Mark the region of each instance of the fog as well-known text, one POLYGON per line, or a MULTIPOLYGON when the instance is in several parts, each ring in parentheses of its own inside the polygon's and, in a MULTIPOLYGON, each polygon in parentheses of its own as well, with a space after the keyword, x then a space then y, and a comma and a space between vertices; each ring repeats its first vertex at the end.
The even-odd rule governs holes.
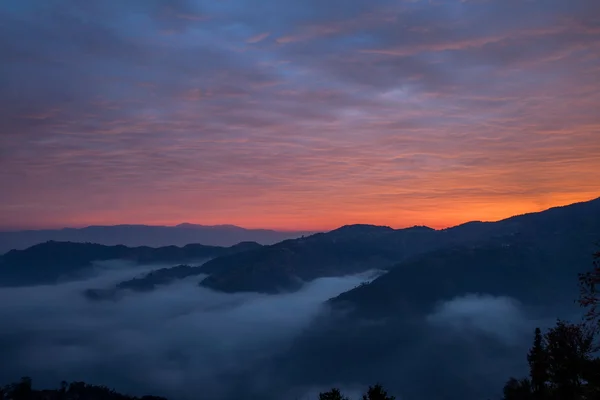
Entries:
POLYGON ((124 291, 118 300, 92 301, 83 296, 83 290, 91 288, 109 288, 120 282, 164 266, 136 266, 118 262, 105 262, 97 265, 75 281, 64 281, 56 285, 0 289, 0 353, 4 362, 0 367, 0 380, 5 383, 30 375, 36 387, 57 387, 61 380, 103 384, 125 393, 162 395, 174 400, 205 398, 219 400, 240 399, 316 399, 320 391, 339 386, 351 399, 358 399, 369 384, 380 382, 399 399, 425 400, 448 392, 447 399, 475 400, 501 394, 502 383, 510 376, 526 373, 525 355, 535 326, 548 327, 554 323, 556 315, 551 309, 532 308, 510 297, 468 293, 452 298, 441 298, 428 314, 418 315, 399 314, 381 320, 334 313, 323 304, 326 300, 377 276, 377 270, 352 276, 319 279, 305 285, 302 290, 291 294, 267 295, 249 293, 225 294, 197 286, 202 276, 196 276, 144 293, 124 291))
MULTIPOLYGON (((480 293, 466 293, 452 298, 439 298, 437 304, 427 313, 421 314, 404 311, 373 320, 367 315, 354 315, 348 319, 330 315, 319 321, 319 326, 301 341, 287 357, 279 373, 287 386, 295 388, 290 397, 301 399, 316 399, 318 391, 336 386, 344 389, 351 399, 360 399, 359 393, 378 381, 400 400, 425 400, 434 399, 457 400, 476 400, 501 397, 503 384, 512 376, 527 376, 526 354, 532 342, 535 327, 547 328, 554 324, 558 315, 555 308, 547 306, 542 307, 525 304, 514 298, 480 293)), ((430 293, 435 298, 437 293, 430 293)))
POLYGON ((87 288, 105 288, 158 267, 135 267, 121 263, 102 263, 86 276, 56 285, 0 289, 0 349, 4 362, 0 368, 1 382, 13 381, 24 375, 33 377, 35 386, 56 387, 61 380, 83 380, 90 383, 107 385, 132 394, 150 393, 168 396, 173 399, 195 399, 200 395, 214 399, 231 397, 238 386, 250 381, 259 389, 269 386, 269 377, 263 374, 260 367, 273 356, 284 352, 294 338, 301 333, 321 311, 324 301, 373 277, 372 273, 343 277, 319 279, 307 284, 300 292, 275 296, 255 294, 228 294, 218 293, 198 286, 199 277, 192 277, 147 293, 128 292, 117 301, 90 301, 81 294, 87 288))
POLYGON ((538 321, 533 321, 531 316, 527 316, 520 302, 510 297, 473 294, 470 294, 439 303, 434 312, 427 316, 427 321, 433 325, 443 329, 450 329, 459 334, 467 334, 474 331, 486 334, 507 344, 514 344, 521 343, 523 339, 530 336, 532 328, 538 321))

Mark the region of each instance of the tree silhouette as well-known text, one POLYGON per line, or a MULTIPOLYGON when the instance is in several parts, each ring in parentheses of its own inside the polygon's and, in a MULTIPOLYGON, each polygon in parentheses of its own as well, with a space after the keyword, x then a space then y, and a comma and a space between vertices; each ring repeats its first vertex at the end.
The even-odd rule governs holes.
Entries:
POLYGON ((73 382, 68 385, 66 381, 61 382, 59 389, 51 390, 34 390, 32 387, 32 382, 30 378, 24 376, 19 383, 10 384, 0 389, 0 399, 5 400, 168 400, 162 397, 152 396, 144 396, 140 398, 121 394, 105 386, 90 385, 84 382, 73 382))
POLYGON ((504 388, 504 400, 560 400, 564 399, 575 400, 591 399, 590 394, 599 392, 600 372, 600 360, 594 357, 594 332, 583 324, 573 324, 558 320, 556 325, 542 336, 540 330, 536 329, 533 346, 527 356, 530 367, 530 379, 522 379, 510 378, 504 388))
POLYGON ((535 328, 534 344, 528 354, 527 358, 530 369, 531 390, 532 398, 535 400, 541 400, 545 398, 547 390, 547 383, 549 378, 548 371, 548 360, 544 338, 542 335, 540 328, 535 328))
POLYGON ((587 308, 586 317, 587 320, 594 323, 595 325, 600 326, 600 310, 598 310, 598 306, 600 303, 600 294, 598 290, 600 286, 600 250, 593 255, 594 260, 593 263, 594 266, 592 270, 584 273, 579 274, 580 299, 578 301, 582 307, 587 308))
POLYGON ((20 382, 10 385, 6 390, 12 400, 29 400, 32 396, 32 382, 31 378, 27 377, 22 377, 20 382))
POLYGON ((595 335, 598 331, 598 325, 600 313, 597 308, 600 298, 596 288, 600 286, 600 253, 595 253, 594 258, 594 267, 592 271, 579 275, 581 293, 579 303, 589 309, 586 315, 588 321, 595 321, 591 324, 587 323, 574 324, 559 320, 554 327, 550 329, 543 335, 540 329, 536 327, 533 345, 527 356, 530 369, 530 379, 522 379, 510 378, 504 386, 504 400, 596 400, 600 399, 600 359, 596 357, 595 335))
MULTIPOLYGON (((138 397, 121 394, 105 386, 95 385, 91 385, 84 382, 73 382, 69 383, 62 381, 58 389, 50 390, 34 390, 32 387, 32 380, 28 377, 23 377, 20 382, 7 385, 0 388, 0 400, 168 400, 163 397, 148 395, 138 397)), ((369 387, 367 393, 363 395, 362 400, 395 400, 395 396, 389 396, 380 384, 369 387)), ((326 392, 319 393, 319 400, 349 400, 348 397, 344 396, 338 388, 333 388, 326 392)))
POLYGON ((332 388, 331 390, 327 392, 323 392, 319 394, 319 400, 349 400, 347 397, 343 396, 338 388, 332 388))
POLYGON ((584 377, 592 359, 594 335, 591 331, 581 324, 569 324, 563 321, 558 321, 556 326, 548 331, 545 336, 547 344, 548 375, 555 397, 562 399, 578 399, 584 394, 587 383, 584 377))
POLYGON ((507 381, 504 387, 503 392, 504 395, 503 400, 528 400, 532 399, 532 393, 531 382, 526 378, 519 380, 513 377, 507 381))
POLYGON ((367 393, 363 395, 362 399, 365 400, 395 400, 395 396, 388 396, 387 392, 383 389, 382 385, 378 384, 373 385, 375 386, 370 386, 368 389, 367 393))

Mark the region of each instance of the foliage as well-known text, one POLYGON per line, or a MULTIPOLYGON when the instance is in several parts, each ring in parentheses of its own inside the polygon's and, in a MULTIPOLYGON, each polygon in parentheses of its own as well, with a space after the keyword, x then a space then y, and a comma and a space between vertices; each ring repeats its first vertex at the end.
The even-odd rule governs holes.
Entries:
POLYGON ((327 392, 323 392, 319 394, 319 400, 348 400, 348 398, 342 395, 339 389, 337 388, 332 388, 331 390, 327 392))
MULTIPOLYGON (((395 396, 389 396, 387 392, 380 383, 373 386, 369 386, 367 392, 362 396, 362 400, 395 400, 395 396)), ((323 392, 319 394, 319 400, 348 400, 348 398, 342 395, 339 389, 333 388, 327 392, 323 392)))
POLYGON ((529 389, 535 399, 543 399, 546 394, 546 383, 549 378, 548 368, 549 368, 548 362, 549 360, 546 350, 546 343, 542 334, 540 328, 535 328, 534 344, 528 354, 527 358, 530 369, 530 378, 531 380, 529 389))
POLYGON ((532 390, 531 387, 531 382, 526 378, 519 380, 513 377, 511 377, 507 382, 504 387, 503 391, 505 400, 522 400, 531 399, 532 390))
POLYGON ((23 377, 20 382, 8 385, 0 389, 0 399, 3 400, 167 400, 163 397, 151 396, 136 397, 121 394, 104 386, 91 385, 83 382, 73 382, 69 384, 65 381, 61 382, 59 389, 49 390, 35 390, 32 386, 32 380, 28 377, 23 377))
POLYGON ((557 400, 561 399, 580 400, 593 399, 592 394, 599 392, 600 386, 599 373, 600 359, 594 357, 593 332, 583 324, 573 324, 558 320, 555 327, 548 330, 542 338, 539 327, 535 335, 534 344, 528 355, 528 359, 530 367, 530 378, 519 380, 512 378, 507 382, 504 388, 504 400, 557 400))
MULTIPOLYGON (((50 390, 34 390, 32 386, 32 380, 28 377, 23 377, 20 382, 8 385, 0 389, 0 400, 168 400, 162 397, 152 396, 135 397, 121 394, 104 386, 91 385, 83 382, 73 382, 69 384, 63 380, 58 389, 50 390)), ((362 397, 363 400, 395 400, 395 396, 389 396, 384 388, 379 384, 369 387, 367 391, 362 397)), ((330 391, 319 393, 319 400, 349 400, 348 397, 344 396, 338 388, 332 388, 330 391)))
POLYGON ((530 371, 529 378, 519 380, 512 378, 507 381, 504 388, 504 400, 596 400, 600 398, 600 359, 596 356, 598 348, 595 343, 599 313, 597 309, 599 298, 597 287, 600 283, 600 253, 595 253, 594 258, 594 269, 590 272, 580 275, 581 297, 578 302, 589 310, 586 315, 588 321, 595 321, 591 325, 587 323, 570 323, 558 320, 555 326, 542 335, 541 330, 536 328, 534 336, 534 343, 527 356, 530 371))
POLYGON ((386 392, 380 384, 376 384, 375 386, 371 386, 369 387, 367 393, 361 398, 364 400, 395 400, 395 396, 388 396, 387 392, 386 392))
POLYGON ((586 317, 587 320, 600 326, 600 310, 598 310, 598 306, 600 303, 600 295, 599 291, 600 285, 600 250, 594 254, 594 266, 592 270, 578 275, 579 277, 580 295, 579 304, 583 307, 587 308, 586 317))

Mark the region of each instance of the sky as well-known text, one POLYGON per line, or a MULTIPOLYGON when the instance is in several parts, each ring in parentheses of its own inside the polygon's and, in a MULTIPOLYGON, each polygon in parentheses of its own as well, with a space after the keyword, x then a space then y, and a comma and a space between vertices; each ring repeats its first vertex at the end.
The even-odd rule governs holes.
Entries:
POLYGON ((472 220, 492 220, 600 196, 600 112, 600 2, 594 0, 149 0, 7 0, 0 5, 0 228, 11 229, 140 223, 173 225, 183 222, 283 229, 328 229, 351 223, 370 223, 401 227, 422 224, 440 228, 472 220))

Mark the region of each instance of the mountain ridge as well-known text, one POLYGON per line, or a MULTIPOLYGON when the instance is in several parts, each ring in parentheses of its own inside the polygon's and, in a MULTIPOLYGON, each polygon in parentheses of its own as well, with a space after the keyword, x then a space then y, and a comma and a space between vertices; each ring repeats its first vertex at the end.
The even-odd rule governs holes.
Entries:
POLYGON ((213 259, 201 267, 209 276, 199 283, 203 286, 224 292, 253 291, 272 293, 288 290, 294 291, 300 287, 297 280, 308 281, 321 277, 337 275, 342 270, 346 273, 358 273, 370 269, 387 269, 407 259, 441 249, 467 245, 471 246, 491 242, 502 243, 514 235, 519 235, 519 240, 532 240, 547 231, 557 235, 564 231, 575 232, 595 227, 593 217, 600 219, 600 198, 585 202, 581 202, 533 213, 528 213, 489 223, 469 223, 441 230, 421 226, 399 229, 382 226, 366 225, 349 225, 324 233, 319 233, 304 238, 289 240, 254 250, 250 253, 239 253, 213 259))
POLYGON ((84 243, 88 242, 112 246, 121 244, 130 247, 144 246, 161 247, 172 245, 181 246, 197 243, 215 246, 231 246, 243 241, 252 241, 265 245, 276 243, 283 240, 313 233, 306 231, 281 231, 266 229, 248 229, 232 225, 216 225, 212 226, 185 223, 174 226, 149 225, 137 224, 103 225, 92 225, 81 228, 69 228, 53 229, 0 231, 0 255, 12 249, 22 250, 37 244, 51 240, 84 243))
POLYGON ((93 262, 113 260, 121 260, 141 264, 174 263, 192 262, 248 250, 263 246, 255 242, 242 242, 229 247, 209 246, 198 244, 189 244, 181 247, 175 246, 166 246, 155 248, 147 246, 129 247, 123 245, 109 246, 92 243, 83 243, 48 241, 30 247, 24 250, 11 250, 0 257, 0 286, 31 284, 53 283, 61 276, 68 275, 88 267, 92 267, 93 262))
MULTIPOLYGON (((49 241, 23 250, 13 250, 0 257, 0 276, 9 281, 7 270, 22 268, 21 275, 34 264, 49 265, 36 271, 46 276, 42 281, 52 280, 58 274, 89 266, 91 262, 112 259, 122 259, 140 263, 168 262, 173 265, 194 262, 194 257, 209 261, 185 274, 196 275, 209 275, 199 284, 218 291, 275 293, 298 290, 303 283, 322 277, 359 273, 372 269, 390 270, 401 263, 440 249, 495 243, 500 246, 508 241, 539 243, 541 236, 549 243, 564 239, 564 235, 596 229, 596 218, 600 220, 600 198, 567 206, 555 207, 544 211, 519 215, 495 222, 472 222, 441 230, 420 226, 398 229, 382 226, 364 224, 346 225, 328 232, 318 233, 265 246, 252 242, 242 242, 229 248, 192 244, 181 247, 167 246, 156 248, 147 246, 129 247, 123 245, 107 246, 97 244, 49 241)), ((174 280, 182 274, 176 270, 172 270, 174 280)), ((137 282, 153 287, 153 282, 137 282)), ((168 275, 168 271, 162 271, 161 276, 168 275)))

